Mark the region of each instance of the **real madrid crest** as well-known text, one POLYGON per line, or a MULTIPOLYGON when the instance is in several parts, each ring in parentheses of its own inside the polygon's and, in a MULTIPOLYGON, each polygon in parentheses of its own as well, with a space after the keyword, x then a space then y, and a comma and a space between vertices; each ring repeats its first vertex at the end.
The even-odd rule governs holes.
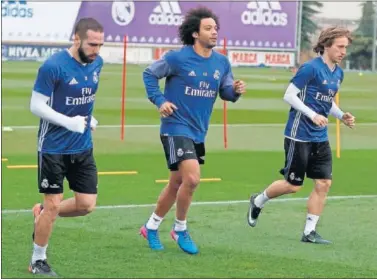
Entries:
POLYGON ((93 75, 93 81, 96 85, 98 82, 98 76, 97 72, 94 72, 93 75))
POLYGON ((213 76, 215 80, 218 80, 220 76, 220 74, 219 70, 215 70, 214 75, 213 76))

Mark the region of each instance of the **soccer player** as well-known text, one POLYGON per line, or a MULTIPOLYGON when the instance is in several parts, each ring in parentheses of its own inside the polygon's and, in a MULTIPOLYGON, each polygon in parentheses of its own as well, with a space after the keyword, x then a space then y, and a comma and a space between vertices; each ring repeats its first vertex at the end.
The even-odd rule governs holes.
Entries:
POLYGON ((102 25, 93 18, 84 18, 79 20, 75 27, 73 45, 68 49, 55 54, 48 58, 39 69, 31 97, 30 108, 33 114, 41 118, 38 135, 38 180, 39 192, 44 194, 43 204, 36 204, 33 209, 34 221, 34 229, 33 236, 34 246, 29 269, 30 273, 57 276, 47 262, 46 251, 54 222, 57 217, 72 217, 88 215, 95 208, 97 195, 97 169, 93 154, 93 149, 91 130, 95 129, 97 122, 92 115, 96 92, 98 87, 99 77, 103 64, 103 60, 99 55, 99 51, 104 42, 104 34, 102 25), (74 192, 74 197, 63 201, 63 181, 65 177, 68 181, 70 189, 74 192))
POLYGON ((306 176, 314 181, 314 188, 307 202, 308 209, 305 228, 301 241, 311 243, 327 244, 331 242, 324 239, 316 232, 316 225, 323 210, 326 197, 332 183, 332 154, 328 138, 328 116, 331 115, 343 121, 345 125, 352 128, 355 123, 355 117, 350 113, 341 111, 334 101, 335 97, 344 78, 343 70, 338 65, 345 56, 347 47, 352 41, 349 30, 341 28, 329 28, 321 32, 314 50, 319 56, 303 64, 291 81, 284 95, 284 99, 291 107, 285 130, 284 148, 285 152, 285 167, 279 172, 284 176, 284 180, 275 181, 260 194, 251 196, 247 219, 250 226, 255 227, 262 209, 267 201, 282 195, 299 192, 306 176))
POLYGON ((187 228, 187 215, 194 192, 200 181, 200 165, 204 164, 205 148, 204 144, 210 118, 217 95, 223 100, 236 102, 245 91, 245 83, 239 80, 234 81, 229 61, 225 56, 212 50, 216 45, 219 26, 218 17, 207 8, 201 7, 189 11, 179 29, 180 38, 184 45, 181 49, 168 52, 165 56, 148 67, 143 74, 144 81, 148 98, 159 110, 161 117, 160 137, 170 173, 169 182, 160 194, 156 207, 146 224, 141 227, 140 232, 148 241, 150 249, 162 251, 163 247, 159 238, 158 229, 164 217, 176 201, 176 220, 171 232, 171 236, 183 251, 190 254, 197 254, 199 250, 191 238, 187 228), (164 95, 159 88, 158 79, 166 77, 164 95))

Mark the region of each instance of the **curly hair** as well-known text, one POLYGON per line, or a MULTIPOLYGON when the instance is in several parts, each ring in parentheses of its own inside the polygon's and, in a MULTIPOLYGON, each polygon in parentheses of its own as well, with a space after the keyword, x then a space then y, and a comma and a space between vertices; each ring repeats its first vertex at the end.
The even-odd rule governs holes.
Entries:
POLYGON ((324 53, 325 47, 331 47, 333 43, 336 38, 345 37, 348 39, 349 43, 353 43, 352 42, 351 32, 347 29, 340 27, 331 27, 322 31, 320 34, 317 44, 314 46, 313 51, 318 54, 319 53, 322 55, 324 53))
POLYGON ((179 28, 179 36, 181 40, 184 45, 194 45, 195 41, 195 40, 192 35, 195 32, 199 32, 201 20, 207 18, 211 18, 216 22, 218 30, 219 28, 219 24, 218 17, 209 9, 205 7, 197 7, 199 8, 195 8, 188 11, 183 22, 179 28))

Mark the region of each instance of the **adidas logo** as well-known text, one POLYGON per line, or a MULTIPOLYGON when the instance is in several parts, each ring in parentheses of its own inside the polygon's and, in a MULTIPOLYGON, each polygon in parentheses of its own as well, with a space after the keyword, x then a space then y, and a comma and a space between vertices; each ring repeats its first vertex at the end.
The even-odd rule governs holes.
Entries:
POLYGON ((77 80, 74 78, 69 82, 69 85, 73 85, 78 84, 77 80))
POLYGON ((192 71, 187 75, 190 76, 196 76, 196 73, 193 71, 192 71))
POLYGON ((172 1, 161 1, 154 9, 152 14, 149 17, 149 23, 152 25, 160 25, 179 26, 183 22, 183 18, 182 14, 181 9, 178 2, 172 1))
POLYGON ((250 1, 247 5, 247 10, 242 13, 241 18, 242 23, 246 25, 252 25, 273 26, 286 26, 288 22, 288 17, 287 13, 283 12, 281 5, 279 1, 250 1))

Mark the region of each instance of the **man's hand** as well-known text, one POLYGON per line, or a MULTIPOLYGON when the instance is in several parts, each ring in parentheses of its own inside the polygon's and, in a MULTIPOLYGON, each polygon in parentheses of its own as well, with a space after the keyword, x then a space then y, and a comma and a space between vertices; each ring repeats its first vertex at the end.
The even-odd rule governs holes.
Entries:
POLYGON ((83 134, 87 125, 87 123, 88 117, 80 116, 75 116, 70 118, 70 121, 66 127, 67 129, 71 131, 76 132, 83 134))
POLYGON ((343 114, 342 121, 345 125, 351 128, 353 128, 355 125, 355 118, 351 113, 347 112, 343 114))
POLYGON ((237 80, 233 82, 233 87, 235 92, 239 94, 245 94, 246 92, 246 85, 244 81, 240 80, 237 80))
POLYGON ((98 121, 92 116, 91 118, 90 127, 92 131, 95 131, 98 124, 98 121))
POLYGON ((320 127, 324 127, 327 126, 328 122, 328 119, 325 117, 321 115, 317 114, 312 120, 314 123, 315 124, 320 127))
POLYGON ((163 117, 167 117, 173 114, 174 110, 175 110, 179 109, 172 103, 167 101, 160 106, 159 111, 161 116, 163 117))

